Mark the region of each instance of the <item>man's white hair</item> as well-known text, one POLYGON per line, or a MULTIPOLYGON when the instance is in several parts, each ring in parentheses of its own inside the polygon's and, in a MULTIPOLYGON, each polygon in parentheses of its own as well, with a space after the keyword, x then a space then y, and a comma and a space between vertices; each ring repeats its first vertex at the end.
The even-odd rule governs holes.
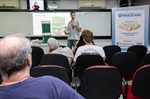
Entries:
POLYGON ((2 75, 7 75, 9 77, 14 73, 22 70, 26 68, 25 67, 29 65, 27 60, 28 56, 31 52, 31 48, 30 41, 22 35, 20 34, 14 34, 16 35, 11 35, 1 39, 0 42, 0 70, 2 75))
POLYGON ((57 49, 59 46, 59 45, 58 41, 54 38, 49 38, 48 41, 48 45, 49 47, 52 51, 57 49))

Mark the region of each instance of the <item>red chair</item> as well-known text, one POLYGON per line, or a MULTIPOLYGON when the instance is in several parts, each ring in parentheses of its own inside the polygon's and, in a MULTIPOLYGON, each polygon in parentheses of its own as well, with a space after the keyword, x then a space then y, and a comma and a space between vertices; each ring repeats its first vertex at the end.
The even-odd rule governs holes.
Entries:
POLYGON ((61 54, 57 54, 51 53, 53 54, 44 54, 41 60, 40 65, 56 65, 64 67, 67 71, 69 73, 70 72, 70 68, 69 64, 68 59, 67 57, 61 54))
POLYGON ((77 58, 75 66, 75 76, 82 77, 84 70, 89 67, 95 65, 105 65, 105 63, 102 57, 99 55, 84 54, 82 55, 81 55, 77 58))
POLYGON ((42 48, 37 46, 33 46, 31 47, 32 49, 32 54, 31 52, 32 56, 32 68, 38 66, 39 65, 43 55, 44 55, 44 52, 42 48))
POLYGON ((106 45, 108 46, 104 46, 103 48, 105 52, 106 57, 105 61, 109 66, 111 64, 113 55, 117 53, 117 52, 121 52, 121 48, 117 45, 106 45))
POLYGON ((56 77, 65 82, 69 85, 70 85, 70 80, 67 72, 66 69, 61 66, 51 65, 52 66, 48 65, 44 65, 46 66, 40 66, 32 68, 30 72, 31 76, 34 77, 49 76, 47 75, 56 77))
POLYGON ((143 66, 146 65, 150 64, 150 53, 147 53, 145 57, 143 62, 143 66))
POLYGON ((72 77, 73 75, 72 80, 73 78, 72 84, 75 89, 76 91, 77 89, 80 85, 80 79, 82 79, 82 77, 84 70, 91 66, 96 65, 105 65, 105 63, 103 59, 100 55, 85 54, 78 56, 77 61, 76 59, 76 64, 74 65, 72 70, 73 72, 72 77))
POLYGON ((143 61, 145 56, 147 52, 147 48, 143 45, 132 45, 134 46, 130 46, 127 50, 127 51, 134 52, 137 56, 138 65, 139 67, 142 66, 143 61))
POLYGON ((128 90, 127 99, 150 99, 150 64, 148 65, 146 65, 138 69, 135 73, 133 78, 132 85, 130 85, 128 90))
POLYGON ((117 99, 119 98, 121 94, 122 82, 122 77, 120 73, 117 68, 116 68, 112 66, 104 66, 96 65, 98 66, 93 66, 86 69, 84 72, 81 85, 81 95, 86 99, 117 99))
POLYGON ((128 80, 131 80, 134 73, 138 68, 137 61, 137 55, 136 57, 135 53, 131 52, 120 52, 116 53, 114 56, 113 54, 112 63, 111 65, 117 67, 115 68, 119 68, 118 69, 122 75, 122 76, 128 80))

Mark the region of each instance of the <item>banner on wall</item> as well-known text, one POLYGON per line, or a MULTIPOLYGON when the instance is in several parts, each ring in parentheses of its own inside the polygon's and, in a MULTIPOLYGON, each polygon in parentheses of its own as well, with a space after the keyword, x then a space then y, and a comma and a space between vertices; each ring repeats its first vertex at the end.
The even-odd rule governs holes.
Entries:
POLYGON ((149 5, 145 5, 147 6, 128 7, 118 8, 113 8, 112 11, 112 44, 114 45, 118 45, 120 46, 122 50, 127 50, 128 47, 134 45, 146 45, 144 46, 148 47, 148 36, 149 28, 148 30, 149 20, 149 5))

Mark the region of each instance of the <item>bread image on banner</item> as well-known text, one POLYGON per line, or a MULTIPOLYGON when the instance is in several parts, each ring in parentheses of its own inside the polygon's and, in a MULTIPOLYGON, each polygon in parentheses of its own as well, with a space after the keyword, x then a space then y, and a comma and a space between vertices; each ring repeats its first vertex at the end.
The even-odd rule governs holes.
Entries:
POLYGON ((139 25, 136 21, 124 21, 126 22, 122 22, 122 24, 118 26, 123 30, 125 30, 130 31, 139 29, 141 27, 140 23, 139 25))
POLYGON ((54 33, 56 35, 60 35, 64 32, 65 28, 64 29, 65 25, 65 17, 55 16, 56 17, 52 17, 52 33, 54 33))

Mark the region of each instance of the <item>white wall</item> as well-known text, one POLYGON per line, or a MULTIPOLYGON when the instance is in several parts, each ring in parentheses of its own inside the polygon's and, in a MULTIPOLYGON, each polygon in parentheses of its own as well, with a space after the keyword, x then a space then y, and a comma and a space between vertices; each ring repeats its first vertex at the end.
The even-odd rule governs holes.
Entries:
MULTIPOLYGON (((135 5, 150 5, 150 0, 132 0, 132 4, 135 5)), ((149 39, 149 46, 150 44, 150 18, 149 20, 149 37, 148 35, 149 39)), ((150 15, 148 16, 150 17, 150 15)), ((149 9, 149 11, 150 11, 150 10, 149 9)), ((149 14, 150 14, 150 13, 149 12, 149 14)))
POLYGON ((20 0, 20 3, 21 9, 27 9, 27 0, 20 0))
POLYGON ((59 3, 59 9, 78 9, 78 1, 70 0, 71 1, 65 0, 61 0, 59 3))
POLYGON ((118 2, 119 4, 118 0, 106 0, 107 2, 107 9, 110 9, 115 7, 119 7, 119 6, 118 2))
POLYGON ((12 7, 19 8, 19 0, 0 0, 0 6, 7 6, 12 7))
POLYGON ((133 5, 150 5, 150 0, 132 0, 133 5))

